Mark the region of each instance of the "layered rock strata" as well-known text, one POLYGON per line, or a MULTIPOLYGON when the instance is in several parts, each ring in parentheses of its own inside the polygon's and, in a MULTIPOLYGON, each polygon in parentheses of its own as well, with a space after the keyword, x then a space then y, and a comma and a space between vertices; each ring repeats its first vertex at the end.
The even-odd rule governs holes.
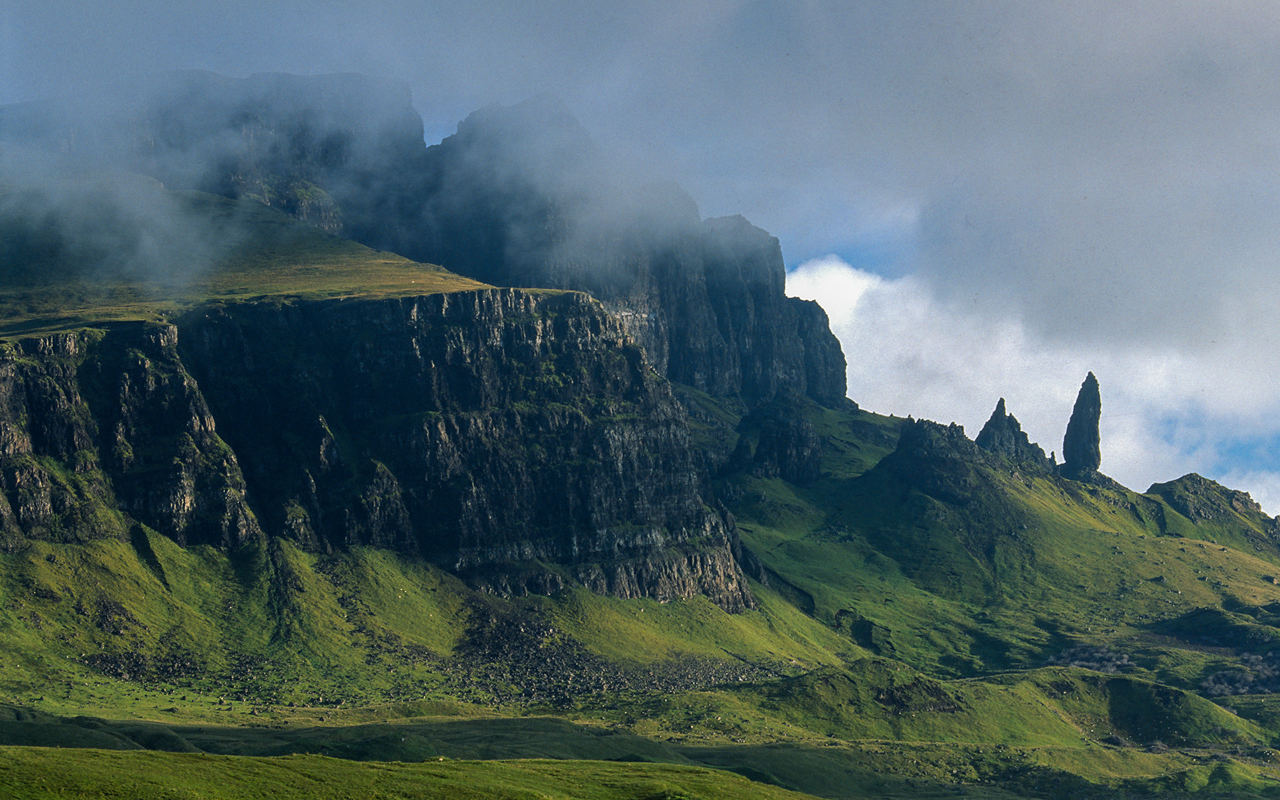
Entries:
POLYGON ((12 548, 26 538, 72 542, 125 534, 131 519, 163 532, 179 543, 233 546, 261 533, 245 499, 245 485, 236 456, 217 435, 212 414, 176 351, 177 328, 128 326, 104 335, 97 331, 61 334, 0 347, 0 525, 6 545, 12 548))
POLYGON ((616 319, 586 295, 499 289, 386 300, 232 304, 193 311, 173 326, 128 328, 26 341, 4 352, 0 367, 0 527, 11 546, 25 538, 123 537, 135 521, 187 544, 231 546, 257 535, 286 536, 315 551, 369 544, 427 558, 485 588, 506 593, 552 592, 575 584, 615 596, 669 599, 705 594, 727 610, 741 610, 755 604, 733 553, 738 546, 731 520, 704 503, 683 409, 616 319))

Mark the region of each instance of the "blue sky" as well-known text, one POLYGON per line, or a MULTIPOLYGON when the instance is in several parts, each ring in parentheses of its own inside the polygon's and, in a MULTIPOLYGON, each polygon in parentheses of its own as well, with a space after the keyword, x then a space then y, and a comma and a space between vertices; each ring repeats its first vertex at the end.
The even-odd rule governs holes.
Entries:
POLYGON ((551 91, 563 99, 624 170, 684 185, 708 216, 740 213, 780 238, 796 291, 814 292, 832 314, 850 357, 850 396, 872 410, 961 422, 974 435, 1001 396, 1045 450, 1057 450, 1076 390, 1088 370, 1097 373, 1103 390, 1103 470, 1136 489, 1195 470, 1253 493, 1280 513, 1280 465, 1273 455, 1280 432, 1280 281, 1280 5, 1264 2, 848 2, 786 0, 599 3, 595 2, 185 2, 9 0, 0 4, 0 103, 65 92, 92 100, 101 81, 124 82, 156 69, 201 68, 232 75, 358 71, 406 81, 429 131, 439 138, 471 110, 551 91))

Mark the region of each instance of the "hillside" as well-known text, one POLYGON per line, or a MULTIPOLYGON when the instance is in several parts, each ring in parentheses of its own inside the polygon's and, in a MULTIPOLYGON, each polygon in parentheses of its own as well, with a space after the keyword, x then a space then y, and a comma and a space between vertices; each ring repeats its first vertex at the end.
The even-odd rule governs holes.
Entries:
MULTIPOLYGON (((353 93, 312 82, 295 102, 320 102, 335 126, 350 123, 342 102, 387 102, 364 129, 345 128, 348 158, 247 149, 255 180, 238 184, 201 172, 202 186, 84 169, 0 185, 0 737, 5 783, 17 797, 255 796, 275 786, 312 796, 478 796, 715 797, 1065 797, 1280 796, 1280 666, 1280 526, 1245 495, 1193 474, 1136 493, 1101 474, 1097 419, 1106 388, 1086 377, 1058 465, 1024 434, 1002 399, 983 431, 873 414, 834 392, 845 366, 819 307, 785 300, 776 241, 741 220, 701 221, 673 189, 625 203, 585 164, 510 163, 512 140, 573 161, 590 147, 558 148, 578 129, 548 104, 479 113, 430 153, 409 146, 399 92, 353 93), (556 217, 580 191, 642 217, 619 233, 618 217, 556 217), (545 236, 536 247, 475 254, 533 219, 545 236), (436 252, 470 278, 334 235, 387 240, 418 258, 436 252), (386 132, 391 164, 367 156, 386 132), (366 194, 344 195, 356 173, 366 194)), ((305 144, 266 109, 254 129, 305 144)), ((183 123, 191 138, 212 118, 200 113, 183 123)))
POLYGON ((163 322, 198 304, 218 301, 319 299, 356 296, 386 297, 479 288, 485 285, 391 253, 375 251, 304 225, 253 200, 235 200, 199 192, 171 192, 155 181, 116 172, 70 172, 42 180, 37 186, 0 182, 0 291, 0 336, 11 339, 95 326, 111 322, 163 322))

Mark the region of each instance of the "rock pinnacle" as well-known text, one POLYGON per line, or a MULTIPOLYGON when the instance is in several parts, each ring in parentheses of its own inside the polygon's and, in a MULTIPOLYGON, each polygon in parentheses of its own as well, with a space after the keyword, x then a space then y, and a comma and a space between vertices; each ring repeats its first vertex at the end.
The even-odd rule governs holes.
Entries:
POLYGON ((1090 372, 1081 387, 1064 437, 1062 475, 1075 479, 1085 478, 1097 472, 1101 462, 1099 422, 1101 409, 1100 389, 1096 377, 1090 372))
POLYGON ((1049 461, 1040 447, 1031 442, 1015 417, 1007 413, 1005 400, 1001 398, 990 418, 974 441, 978 447, 1001 456, 1016 464, 1034 464, 1041 467, 1049 467, 1049 461))

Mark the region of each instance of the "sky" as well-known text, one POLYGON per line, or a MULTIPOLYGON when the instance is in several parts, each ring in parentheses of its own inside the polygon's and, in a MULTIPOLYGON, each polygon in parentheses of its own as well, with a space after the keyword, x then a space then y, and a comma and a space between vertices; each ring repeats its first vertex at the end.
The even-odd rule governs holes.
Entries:
POLYGON ((1058 452, 1079 383, 1093 370, 1102 385, 1102 471, 1138 491, 1193 471, 1253 494, 1271 514, 1280 511, 1280 246, 1280 5, 1272 2, 1033 2, 902 0, 898 2, 586 2, 361 2, 318 0, 81 3, 64 0, 0 0, 0 104, 66 94, 91 98, 107 83, 127 83, 159 70, 206 69, 239 78, 257 72, 362 72, 408 83, 432 143, 449 134, 470 111, 494 103, 510 104, 544 92, 560 97, 618 164, 642 177, 679 182, 709 217, 740 213, 781 240, 790 292, 823 303, 849 359, 849 395, 869 410, 960 423, 975 436, 1001 396, 1036 443, 1058 452))

